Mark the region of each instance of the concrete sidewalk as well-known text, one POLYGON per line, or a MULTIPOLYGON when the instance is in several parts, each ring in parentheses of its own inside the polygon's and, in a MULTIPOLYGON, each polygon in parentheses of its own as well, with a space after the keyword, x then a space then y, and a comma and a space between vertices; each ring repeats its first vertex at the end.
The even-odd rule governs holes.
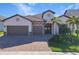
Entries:
POLYGON ((0 55, 79 55, 79 53, 72 52, 74 53, 68 52, 63 53, 65 52, 57 52, 45 51, 40 52, 42 51, 38 52, 40 51, 31 51, 33 52, 28 51, 24 52, 25 51, 19 51, 17 52, 0 52, 0 55))

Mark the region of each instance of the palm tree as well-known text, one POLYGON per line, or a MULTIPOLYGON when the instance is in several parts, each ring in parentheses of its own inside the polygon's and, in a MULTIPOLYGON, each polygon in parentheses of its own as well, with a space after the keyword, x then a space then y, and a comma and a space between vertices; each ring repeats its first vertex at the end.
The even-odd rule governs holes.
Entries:
MULTIPOLYGON (((56 23, 59 27, 60 22, 61 22, 58 17, 55 17, 52 19, 53 29, 55 32, 54 26, 56 23)), ((53 33, 54 35, 54 32, 53 33)), ((57 33, 56 32, 56 34, 57 34, 57 33)))
POLYGON ((79 27, 79 17, 77 17, 75 18, 77 30, 76 34, 77 32, 77 38, 78 36, 79 30, 78 25, 79 27))
POLYGON ((69 18, 66 22, 71 25, 69 26, 72 26, 71 31, 72 33, 74 30, 75 25, 74 27, 75 23, 78 30, 79 21, 79 17, 73 16, 69 17, 69 18))

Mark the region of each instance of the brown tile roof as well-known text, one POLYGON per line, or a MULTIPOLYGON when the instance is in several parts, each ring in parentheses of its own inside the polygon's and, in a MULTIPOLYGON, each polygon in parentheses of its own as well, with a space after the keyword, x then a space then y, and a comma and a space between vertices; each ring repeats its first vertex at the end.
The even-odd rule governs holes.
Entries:
POLYGON ((42 19, 42 14, 38 14, 36 15, 33 16, 40 19, 42 19))
POLYGON ((32 21, 45 21, 42 19, 42 15, 40 14, 36 15, 31 16, 31 15, 25 17, 31 20, 32 21))
POLYGON ((33 21, 44 21, 43 18, 43 14, 45 14, 47 12, 53 12, 51 13, 55 14, 55 12, 50 10, 48 10, 46 11, 41 14, 33 15, 32 16, 30 15, 25 17, 33 21))

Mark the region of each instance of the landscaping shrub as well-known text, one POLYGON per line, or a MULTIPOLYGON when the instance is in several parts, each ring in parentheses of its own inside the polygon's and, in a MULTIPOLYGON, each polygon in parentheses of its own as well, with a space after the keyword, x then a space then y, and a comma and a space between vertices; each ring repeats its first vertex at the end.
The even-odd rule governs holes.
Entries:
POLYGON ((70 29, 66 26, 68 25, 62 24, 64 25, 60 25, 59 32, 61 34, 63 34, 70 33, 70 29))
POLYGON ((72 34, 73 35, 63 34, 59 34, 61 35, 56 35, 50 38, 50 40, 48 42, 48 46, 50 47, 52 51, 59 52, 79 52, 79 37, 75 36, 72 34))
POLYGON ((71 33, 70 29, 67 28, 67 26, 63 25, 60 27, 59 35, 55 35, 50 38, 48 42, 48 46, 50 47, 52 51, 59 52, 79 52, 79 29, 74 32, 76 33, 71 33), (70 35, 68 34, 66 33, 70 33, 70 35))
POLYGON ((77 37, 79 33, 79 29, 75 30, 75 32, 77 33, 77 37))
POLYGON ((4 36, 4 32, 0 31, 0 37, 4 36))
POLYGON ((63 45, 70 44, 71 41, 67 38, 70 36, 63 34, 59 34, 61 35, 55 35, 55 36, 50 38, 48 42, 50 42, 48 44, 50 45, 48 46, 54 45, 58 45, 65 44, 63 45))

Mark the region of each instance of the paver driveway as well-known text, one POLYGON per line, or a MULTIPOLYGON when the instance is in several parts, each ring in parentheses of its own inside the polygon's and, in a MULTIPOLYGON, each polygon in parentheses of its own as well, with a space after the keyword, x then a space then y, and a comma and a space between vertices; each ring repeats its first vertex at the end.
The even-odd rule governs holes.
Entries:
POLYGON ((50 35, 42 35, 44 36, 38 35, 40 36, 5 36, 1 38, 0 39, 0 49, 1 47, 0 51, 50 51, 50 47, 49 49, 47 42, 50 37, 50 35))
POLYGON ((47 42, 35 42, 31 43, 18 46, 8 48, 0 49, 0 51, 50 51, 50 48, 48 48, 47 42))

